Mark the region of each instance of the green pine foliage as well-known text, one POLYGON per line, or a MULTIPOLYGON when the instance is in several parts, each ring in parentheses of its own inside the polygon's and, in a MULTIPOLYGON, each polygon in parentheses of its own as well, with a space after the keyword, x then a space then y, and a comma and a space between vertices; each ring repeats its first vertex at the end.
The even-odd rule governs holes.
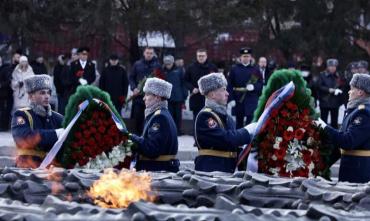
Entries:
POLYGON ((291 99, 292 102, 296 104, 300 109, 307 108, 310 110, 310 115, 316 118, 317 114, 314 108, 314 100, 311 94, 311 89, 307 88, 307 84, 301 75, 300 71, 283 69, 274 72, 270 77, 266 86, 263 90, 262 94, 259 99, 258 105, 256 110, 254 113, 254 121, 257 121, 262 114, 264 110, 266 103, 271 95, 277 90, 287 84, 292 80, 295 86, 295 91, 294 95, 291 99))
POLYGON ((124 127, 125 127, 125 125, 121 116, 115 108, 112 102, 109 94, 94 86, 88 85, 85 86, 79 86, 76 91, 76 93, 71 96, 66 107, 64 120, 62 125, 65 129, 66 128, 78 111, 78 107, 83 101, 87 100, 91 101, 94 98, 98 99, 102 101, 108 105, 113 112, 119 119, 124 127))

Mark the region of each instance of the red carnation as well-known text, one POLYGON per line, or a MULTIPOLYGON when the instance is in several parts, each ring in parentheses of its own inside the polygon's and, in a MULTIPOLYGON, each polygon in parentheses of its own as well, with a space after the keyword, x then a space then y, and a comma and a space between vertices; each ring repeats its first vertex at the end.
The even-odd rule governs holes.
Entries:
POLYGON ((289 141, 293 139, 294 137, 294 132, 292 131, 285 130, 283 134, 283 138, 287 141, 289 141))
POLYGON ((98 129, 99 132, 103 134, 105 132, 105 128, 103 126, 99 126, 98 129))
POLYGON ((300 128, 296 130, 294 136, 297 140, 299 140, 303 139, 304 135, 304 130, 300 128))
POLYGON ((83 76, 84 72, 84 70, 80 70, 75 73, 76 77, 81 78, 83 76))
POLYGON ((276 156, 278 160, 283 160, 286 154, 286 148, 281 147, 276 151, 275 152, 275 156, 276 156))

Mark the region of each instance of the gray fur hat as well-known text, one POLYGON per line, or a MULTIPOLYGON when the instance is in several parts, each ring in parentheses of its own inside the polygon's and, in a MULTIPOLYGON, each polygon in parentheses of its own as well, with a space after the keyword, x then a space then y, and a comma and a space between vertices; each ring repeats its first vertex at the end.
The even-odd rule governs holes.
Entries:
POLYGON ((51 79, 49 75, 41 74, 43 75, 36 75, 29 77, 24 80, 25 86, 27 93, 32 93, 39 90, 47 89, 52 90, 51 79))
POLYGON ((172 84, 164 80, 157 78, 148 78, 146 81, 143 89, 144 93, 151 93, 155 95, 169 99, 171 95, 172 85, 172 84))
POLYGON ((362 90, 364 91, 368 94, 370 94, 370 75, 366 74, 354 74, 350 82, 350 85, 357 88, 362 90))
POLYGON ((328 59, 326 62, 326 66, 338 66, 339 63, 337 59, 331 58, 332 59, 328 59))
POLYGON ((198 80, 198 84, 200 92, 202 95, 206 95, 211 91, 218 89, 222 87, 226 87, 227 85, 227 81, 223 73, 211 73, 202 77, 198 80))

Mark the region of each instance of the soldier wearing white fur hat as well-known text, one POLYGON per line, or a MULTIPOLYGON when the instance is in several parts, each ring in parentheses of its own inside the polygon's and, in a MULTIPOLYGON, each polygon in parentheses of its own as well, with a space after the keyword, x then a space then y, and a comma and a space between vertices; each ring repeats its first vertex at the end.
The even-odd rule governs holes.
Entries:
POLYGON ((37 168, 63 131, 61 127, 63 116, 58 113, 51 110, 50 102, 51 90, 52 88, 50 75, 35 75, 34 76, 24 79, 24 85, 30 101, 30 106, 25 108, 19 109, 13 115, 11 127, 13 137, 17 147, 16 166, 23 168, 37 168))
POLYGON ((195 136, 197 145, 199 149, 197 158, 195 160, 195 169, 197 170, 209 172, 214 171, 219 171, 233 173, 236 168, 237 158, 240 145, 248 144, 251 140, 251 134, 255 134, 255 123, 250 124, 243 128, 237 129, 234 121, 231 116, 227 112, 228 93, 226 89, 227 85, 227 81, 222 73, 211 73, 199 79, 198 83, 201 94, 205 96, 205 106, 197 116, 195 123, 195 136))
POLYGON ((145 103, 145 119, 144 130, 141 136, 130 134, 130 139, 136 144, 136 148, 133 150, 138 153, 136 166, 134 167, 138 170, 157 171, 164 171, 177 172, 179 169, 179 161, 176 156, 178 150, 177 129, 175 124, 168 109, 168 100, 171 96, 172 84, 158 78, 148 78, 145 83, 143 90, 145 94, 143 99, 145 103))
POLYGON ((334 154, 332 154, 332 161, 333 163, 341 157, 341 160, 339 172, 339 181, 344 181, 360 183, 364 183, 370 181, 370 174, 368 170, 370 167, 370 138, 369 134, 370 128, 370 75, 366 74, 354 74, 350 83, 349 100, 347 104, 347 108, 341 129, 339 130, 327 125, 320 119, 316 122, 328 133, 330 141, 338 148, 334 154))

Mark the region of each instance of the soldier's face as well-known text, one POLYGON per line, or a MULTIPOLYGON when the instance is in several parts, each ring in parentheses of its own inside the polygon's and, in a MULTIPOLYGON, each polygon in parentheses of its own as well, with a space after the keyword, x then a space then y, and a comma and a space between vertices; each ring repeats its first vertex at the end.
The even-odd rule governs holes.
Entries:
POLYGON ((251 62, 252 58, 253 57, 249 54, 243 54, 245 55, 241 55, 240 59, 241 63, 245 64, 249 64, 251 62))
POLYGON ((220 88, 210 92, 208 96, 219 104, 223 105, 227 105, 228 98, 229 94, 226 89, 226 87, 221 87, 223 88, 220 88))
POLYGON ((49 105, 51 93, 51 90, 45 89, 43 90, 39 90, 31 94, 30 93, 30 98, 31 102, 35 103, 35 104, 44 106, 45 107, 49 105))
POLYGON ((143 100, 144 100, 146 108, 148 108, 152 106, 156 103, 157 103, 162 99, 158 96, 154 95, 150 93, 145 93, 143 100))
POLYGON ((86 51, 81 51, 83 52, 79 53, 79 58, 80 60, 85 61, 88 59, 88 52, 86 51))
POLYGON ((365 92, 364 94, 364 91, 352 86, 351 87, 351 88, 348 93, 349 95, 349 101, 352 101, 357 99, 363 96, 364 96, 365 92))
POLYGON ((144 58, 144 59, 148 61, 152 60, 152 59, 154 56, 154 50, 152 49, 145 49, 144 54, 143 52, 144 58))
POLYGON ((329 73, 335 73, 337 68, 335 67, 337 66, 328 66, 327 68, 329 73))
POLYGON ((205 52, 197 52, 197 59, 198 63, 202 64, 206 62, 207 58, 207 53, 205 52))

